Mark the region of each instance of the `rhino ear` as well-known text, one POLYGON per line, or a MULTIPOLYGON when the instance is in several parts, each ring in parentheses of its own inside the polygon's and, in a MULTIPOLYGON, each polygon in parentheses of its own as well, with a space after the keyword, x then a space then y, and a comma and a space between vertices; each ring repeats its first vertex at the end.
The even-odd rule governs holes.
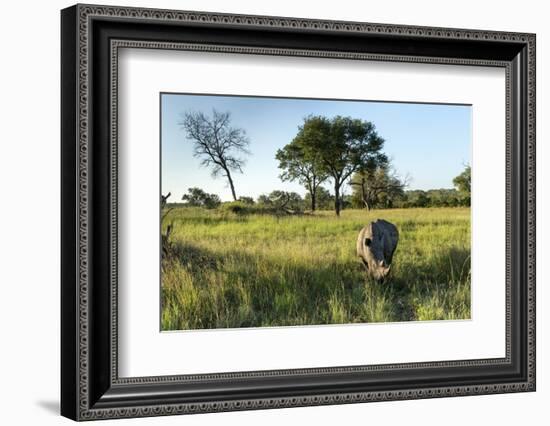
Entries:
POLYGON ((370 238, 365 238, 365 244, 366 246, 370 246, 372 241, 371 240, 370 238))

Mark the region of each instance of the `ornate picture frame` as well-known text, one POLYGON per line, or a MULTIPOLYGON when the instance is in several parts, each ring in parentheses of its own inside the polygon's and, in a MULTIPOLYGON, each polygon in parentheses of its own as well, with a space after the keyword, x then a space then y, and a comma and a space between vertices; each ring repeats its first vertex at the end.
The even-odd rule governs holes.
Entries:
POLYGON ((257 409, 531 391, 535 388, 535 35, 518 33, 224 14, 88 5, 77 5, 61 11, 62 88, 61 157, 62 224, 61 341, 61 414, 74 420, 85 420, 257 409), (121 48, 181 50, 377 61, 500 67, 506 71, 506 230, 506 329, 505 356, 501 358, 347 366, 140 377, 119 377, 117 265, 118 253, 117 119, 118 53, 121 48))

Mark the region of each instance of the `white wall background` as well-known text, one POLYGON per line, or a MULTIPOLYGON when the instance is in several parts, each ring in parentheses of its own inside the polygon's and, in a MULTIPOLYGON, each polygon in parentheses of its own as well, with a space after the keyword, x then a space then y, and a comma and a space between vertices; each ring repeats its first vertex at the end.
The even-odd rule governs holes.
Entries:
MULTIPOLYGON (((59 394, 59 175, 59 10, 73 3, 65 1, 53 0, 47 2, 31 1, 11 2, 2 4, 0 87, 0 201, 0 389, 0 422, 7 425, 30 424, 69 424, 68 420, 58 416, 59 394)), ((184 424, 193 425, 346 424, 350 423, 428 425, 461 425, 490 423, 502 425, 546 424, 550 398, 550 317, 546 311, 550 298, 547 286, 550 275, 550 228, 544 220, 550 214, 550 195, 546 189, 550 184, 550 150, 546 142, 550 127, 544 118, 550 114, 548 79, 550 72, 550 34, 544 2, 535 0, 513 1, 505 0, 448 2, 419 0, 362 2, 350 0, 326 1, 270 0, 266 1, 238 0, 162 0, 104 1, 104 4, 288 16, 420 25, 533 32, 537 33, 538 179, 538 292, 538 389, 536 393, 348 405, 146 419, 108 421, 102 424, 184 424)))

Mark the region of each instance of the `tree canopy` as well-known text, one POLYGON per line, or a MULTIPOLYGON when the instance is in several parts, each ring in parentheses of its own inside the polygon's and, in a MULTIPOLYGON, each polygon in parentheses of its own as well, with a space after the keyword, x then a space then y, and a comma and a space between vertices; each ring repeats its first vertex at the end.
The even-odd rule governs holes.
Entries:
POLYGON ((307 147, 303 145, 304 138, 295 138, 293 141, 277 151, 276 158, 279 162, 279 168, 283 170, 280 175, 281 181, 297 181, 307 189, 309 197, 311 211, 316 211, 316 206, 317 194, 320 184, 328 178, 328 174, 323 169, 321 165, 308 155, 308 151, 307 147))
POLYGON ((453 179, 453 183, 458 190, 458 191, 468 195, 468 197, 471 193, 471 166, 467 165, 462 173, 453 179))
POLYGON ((298 134, 292 142, 302 147, 304 157, 320 172, 329 176, 332 180, 334 191, 334 208, 338 216, 342 207, 341 188, 345 181, 355 172, 362 169, 374 168, 378 164, 387 161, 387 157, 382 152, 384 141, 377 133, 374 125, 370 122, 349 117, 337 116, 331 119, 323 116, 308 116, 299 128, 298 134))

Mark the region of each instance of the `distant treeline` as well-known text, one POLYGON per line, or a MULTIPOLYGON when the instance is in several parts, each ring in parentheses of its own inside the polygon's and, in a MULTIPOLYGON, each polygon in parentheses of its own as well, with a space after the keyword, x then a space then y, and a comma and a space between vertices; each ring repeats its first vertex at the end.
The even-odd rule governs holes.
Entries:
MULTIPOLYGON (((261 195, 255 199, 248 196, 242 196, 236 201, 222 202, 218 195, 206 193, 201 188, 188 188, 188 193, 182 197, 182 202, 177 205, 191 207, 200 207, 208 209, 219 209, 236 213, 270 213, 279 211, 289 213, 296 213, 310 210, 311 202, 309 193, 304 197, 297 193, 277 190, 261 195)), ((376 199, 369 208, 377 209, 398 208, 455 207, 470 206, 470 194, 453 189, 434 189, 430 190, 414 190, 404 191, 394 196, 389 196, 385 193, 376 199)), ((317 210, 333 210, 335 197, 327 189, 320 187, 317 194, 317 210)), ((341 209, 361 209, 366 208, 361 195, 357 192, 341 197, 341 209)))
POLYGON ((433 189, 428 191, 417 190, 405 191, 405 197, 401 200, 396 201, 394 207, 400 208, 421 207, 449 207, 470 206, 471 201, 470 194, 460 192, 455 189, 433 189))

